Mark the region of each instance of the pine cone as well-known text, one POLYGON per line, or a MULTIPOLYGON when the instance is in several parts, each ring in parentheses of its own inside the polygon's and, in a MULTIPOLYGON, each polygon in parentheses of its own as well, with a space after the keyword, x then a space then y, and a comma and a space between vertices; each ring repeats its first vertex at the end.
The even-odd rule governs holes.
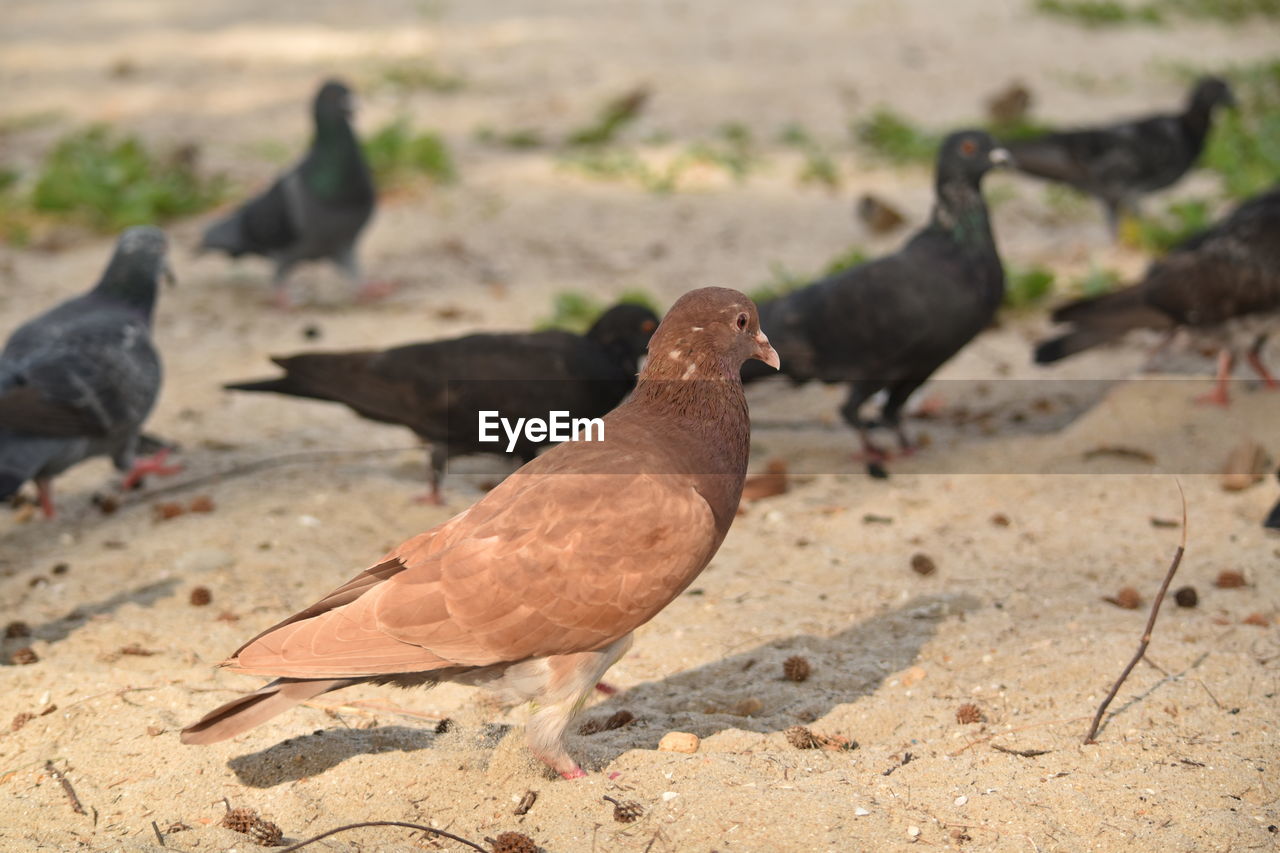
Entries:
POLYGON ((616 821, 622 823, 631 823, 638 819, 644 815, 644 808, 639 803, 632 801, 623 801, 617 800, 611 797, 605 796, 603 799, 613 804, 614 808, 613 816, 616 821))
POLYGON ((807 680, 811 673, 812 669, 810 663, 804 656, 790 656, 784 661, 783 668, 784 677, 788 680, 794 682, 803 682, 807 680))
POLYGON ((281 829, 275 824, 261 818, 255 810, 248 808, 236 808, 228 811, 223 817, 219 825, 223 827, 248 836, 256 843, 263 847, 279 846, 283 837, 281 829))
POLYGON ((492 846, 492 853, 539 853, 539 847, 532 839, 523 834, 515 832, 505 832, 500 834, 494 839, 486 839, 492 846))

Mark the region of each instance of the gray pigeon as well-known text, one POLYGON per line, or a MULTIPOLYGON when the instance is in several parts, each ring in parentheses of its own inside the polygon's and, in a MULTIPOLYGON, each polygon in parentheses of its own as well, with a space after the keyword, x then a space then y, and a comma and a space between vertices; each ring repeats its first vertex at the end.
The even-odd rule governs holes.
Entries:
MULTIPOLYGON (((869 429, 875 424, 859 414, 865 402, 882 390, 887 393, 879 423, 895 430, 904 453, 912 447, 899 422, 901 408, 920 385, 991 323, 1004 295, 1005 279, 979 184, 991 167, 1007 162, 1008 154, 983 131, 962 131, 949 135, 941 146, 937 160, 935 206, 929 223, 895 253, 845 270, 760 305, 761 325, 782 358, 782 372, 798 384, 813 381, 849 384, 849 396, 840 413, 858 431, 870 471, 880 476, 886 454, 869 440, 869 429)), ((744 380, 755 380, 771 373, 749 362, 743 368, 744 380)))
POLYGON ((16 329, 0 354, 0 500, 14 495, 28 479, 35 481, 45 517, 54 516, 51 479, 86 458, 108 454, 118 470, 128 472, 123 485, 130 488, 145 473, 173 473, 164 465, 166 450, 147 460, 134 460, 141 428, 156 401, 161 381, 161 364, 149 332, 159 277, 171 275, 166 261, 167 239, 160 229, 146 226, 128 229, 118 241, 115 253, 97 285, 88 293, 65 302, 16 329))
POLYGON ((1139 197, 1174 184, 1192 168, 1203 150, 1217 106, 1234 106, 1235 98, 1227 83, 1215 77, 1204 77, 1195 83, 1183 113, 1153 116, 1110 125, 1052 133, 1007 145, 1015 168, 1027 174, 1066 184, 1098 198, 1104 206, 1113 234, 1117 232, 1121 214, 1136 212, 1139 197))
MULTIPOLYGON (((315 133, 308 153, 294 168, 276 180, 266 192, 252 199, 226 218, 212 225, 204 234, 200 248, 224 251, 234 258, 253 253, 275 261, 274 283, 276 304, 283 308, 290 304, 285 282, 292 268, 301 261, 329 259, 339 266, 357 288, 361 277, 355 250, 356 241, 373 214, 376 195, 374 181, 350 122, 353 107, 351 91, 342 82, 330 81, 324 84, 314 99, 315 133)), ((381 295, 372 285, 358 289, 359 297, 372 298, 381 295)))

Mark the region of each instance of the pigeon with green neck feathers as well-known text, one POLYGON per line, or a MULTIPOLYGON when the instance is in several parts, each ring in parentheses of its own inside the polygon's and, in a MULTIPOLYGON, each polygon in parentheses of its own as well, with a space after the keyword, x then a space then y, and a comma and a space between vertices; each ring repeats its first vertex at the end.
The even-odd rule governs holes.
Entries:
MULTIPOLYGON (((813 381, 849 384, 849 396, 840 413, 859 433, 865 457, 874 474, 887 455, 870 441, 869 429, 877 423, 861 417, 862 405, 881 390, 888 393, 878 423, 894 429, 905 453, 913 448, 900 425, 900 412, 910 395, 947 361, 990 324, 1002 300, 1006 281, 980 188, 981 179, 994 166, 1006 162, 1009 155, 982 131, 964 131, 951 134, 942 144, 937 161, 935 206, 929 223, 895 253, 846 270, 760 305, 761 325, 782 357, 782 371, 797 384, 813 381)), ((750 362, 744 366, 744 380, 760 379, 771 373, 750 362)))
POLYGON ((169 275, 166 235, 155 227, 134 227, 122 234, 112 259, 97 285, 88 293, 65 302, 16 329, 0 354, 0 500, 12 496, 29 480, 35 480, 45 517, 53 517, 52 478, 83 460, 103 454, 110 457, 118 470, 128 473, 122 485, 130 486, 146 473, 172 473, 164 464, 165 450, 148 460, 135 459, 142 426, 157 399, 161 381, 161 363, 151 339, 151 322, 159 278, 169 275))
POLYGON ((275 262, 275 301, 282 308, 290 304, 285 280, 298 262, 327 259, 338 265, 356 288, 360 299, 382 295, 373 285, 361 285, 361 275, 356 253, 357 240, 372 216, 376 197, 372 176, 350 122, 352 103, 351 91, 341 82, 331 81, 324 84, 314 100, 315 133, 308 153, 295 167, 275 181, 265 193, 254 198, 206 231, 200 249, 221 250, 236 258, 246 254, 264 256, 275 262))

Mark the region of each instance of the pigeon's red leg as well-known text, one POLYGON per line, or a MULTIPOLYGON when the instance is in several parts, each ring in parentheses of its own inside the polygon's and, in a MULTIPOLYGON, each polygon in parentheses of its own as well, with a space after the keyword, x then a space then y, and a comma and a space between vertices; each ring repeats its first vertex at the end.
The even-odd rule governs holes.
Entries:
POLYGON ((179 473, 183 470, 181 465, 165 465, 171 450, 165 448, 150 457, 137 460, 122 482, 120 487, 124 491, 128 491, 136 487, 146 475, 169 476, 179 473))
POLYGON ((595 685, 595 689, 599 692, 607 696, 615 695, 620 692, 618 688, 606 682, 601 681, 595 685))
POLYGON ((53 519, 56 514, 56 510, 53 501, 52 481, 47 478, 39 478, 35 480, 38 499, 43 515, 46 519, 53 519))
POLYGON ((1262 361, 1259 353, 1255 350, 1250 350, 1246 357, 1249 364, 1264 382, 1266 387, 1273 390, 1280 390, 1280 384, 1262 361))
POLYGON ((1210 392, 1195 398, 1195 402, 1207 405, 1216 405, 1227 407, 1231 404, 1227 389, 1227 384, 1234 362, 1234 357, 1229 349, 1223 348, 1219 353, 1217 371, 1214 389, 1210 392))
POLYGON ((587 773, 579 767, 575 767, 571 770, 563 771, 559 774, 566 780, 573 780, 587 777, 587 773))
POLYGON ((386 298, 395 293, 400 286, 399 282, 384 280, 363 282, 358 288, 355 295, 355 300, 359 303, 366 304, 376 302, 386 298))
POLYGON ((443 506, 445 503, 438 485, 434 484, 429 492, 416 496, 413 500, 414 503, 432 506, 443 506))

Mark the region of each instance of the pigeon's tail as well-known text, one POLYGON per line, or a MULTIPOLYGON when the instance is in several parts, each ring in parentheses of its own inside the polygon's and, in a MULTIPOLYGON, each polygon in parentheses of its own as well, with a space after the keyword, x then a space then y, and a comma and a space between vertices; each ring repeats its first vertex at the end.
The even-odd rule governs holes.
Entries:
POLYGON ((269 392, 298 397, 346 403, 351 403, 361 390, 374 383, 375 377, 367 371, 367 361, 376 353, 369 352, 315 353, 271 359, 286 372, 279 378, 225 384, 224 389, 257 392, 269 392))
POLYGON ((1101 330, 1085 327, 1037 344, 1034 353, 1034 363, 1045 364, 1055 362, 1114 339, 1115 335, 1101 330))
POLYGON ((205 231, 198 248, 200 252, 211 250, 223 251, 235 258, 249 250, 245 244, 240 216, 238 212, 227 218, 215 223, 205 231))
POLYGON ((181 730, 180 741, 185 744, 205 745, 223 741, 249 730, 305 701, 327 692, 343 688, 364 680, 359 678, 327 679, 302 679, 283 678, 273 681, 254 693, 239 697, 211 711, 195 723, 181 730))

